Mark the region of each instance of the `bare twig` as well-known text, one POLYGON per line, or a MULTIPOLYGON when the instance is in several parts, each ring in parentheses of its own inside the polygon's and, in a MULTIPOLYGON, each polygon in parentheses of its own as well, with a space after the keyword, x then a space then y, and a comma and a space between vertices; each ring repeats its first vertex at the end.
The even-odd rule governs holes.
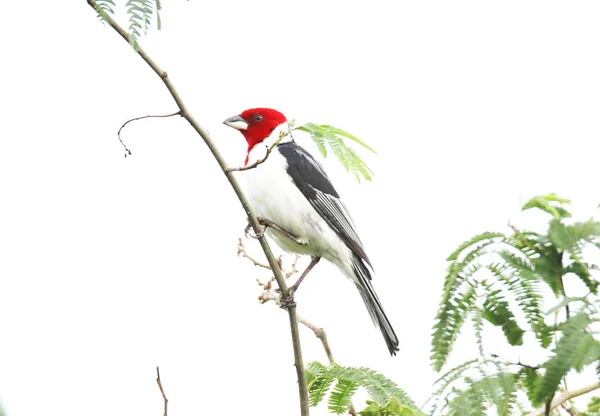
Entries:
MULTIPOLYGON (((254 214, 252 209, 233 174, 227 171, 226 163, 208 133, 195 119, 188 111, 181 97, 168 77, 167 73, 158 66, 142 48, 138 46, 136 52, 160 78, 171 95, 177 106, 180 114, 201 137, 213 155, 237 196, 255 232, 259 232, 261 228, 254 214)), ((296 305, 287 308, 294 355, 294 365, 296 369, 301 412, 301 416, 309 416, 309 411, 306 381, 297 320, 296 305)), ((271 267, 282 294, 287 297, 291 294, 266 238, 260 237, 259 242, 271 267)), ((106 22, 129 44, 131 40, 129 34, 108 15, 102 15, 106 22)), ((95 0, 87 0, 88 4, 98 13, 99 7, 95 0)))
POLYGON ((327 335, 324 329, 317 326, 313 324, 309 321, 298 315, 299 322, 311 330, 312 330, 316 337, 320 340, 322 344, 328 359, 330 363, 335 363, 335 360, 328 342, 327 335))
POLYGON ((164 409, 163 416, 168 416, 168 400, 164 391, 161 380, 160 375, 159 367, 157 365, 156 370, 157 376, 156 381, 160 390, 163 399, 164 405, 164 409))
POLYGON ((271 270, 271 267, 267 264, 262 263, 258 261, 246 253, 245 246, 243 245, 242 238, 239 238, 237 255, 243 257, 244 257, 251 261, 255 266, 271 270))
POLYGON ((126 152, 125 157, 132 154, 130 150, 128 148, 124 143, 120 135, 122 130, 125 126, 131 122, 140 120, 148 118, 164 118, 171 117, 176 115, 180 115, 182 113, 179 111, 176 112, 171 114, 163 115, 148 115, 135 118, 133 118, 125 122, 119 129, 117 135, 118 133, 118 138, 120 142, 125 149, 126 152))
POLYGON ((528 364, 522 363, 520 359, 516 362, 512 362, 505 359, 496 354, 492 353, 490 356, 495 359, 499 359, 505 362, 505 364, 510 365, 518 366, 529 369, 533 370, 537 370, 541 368, 542 367, 529 365, 528 364))
MULTIPOLYGON (((593 391, 600 388, 600 382, 595 382, 593 383, 575 390, 565 391, 558 395, 554 397, 550 405, 550 410, 552 410, 566 402, 576 397, 578 397, 593 391)), ((543 406, 529 413, 527 416, 540 416, 544 414, 546 410, 546 406, 543 406)))

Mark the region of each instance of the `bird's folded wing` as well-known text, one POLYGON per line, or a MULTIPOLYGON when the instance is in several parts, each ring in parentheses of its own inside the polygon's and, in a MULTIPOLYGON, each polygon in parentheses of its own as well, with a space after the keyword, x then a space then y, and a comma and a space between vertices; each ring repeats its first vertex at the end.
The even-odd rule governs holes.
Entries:
POLYGON ((309 153, 292 141, 278 145, 278 149, 287 161, 287 172, 294 183, 319 214, 345 243, 348 247, 370 266, 372 266, 366 254, 349 213, 322 167, 309 153))

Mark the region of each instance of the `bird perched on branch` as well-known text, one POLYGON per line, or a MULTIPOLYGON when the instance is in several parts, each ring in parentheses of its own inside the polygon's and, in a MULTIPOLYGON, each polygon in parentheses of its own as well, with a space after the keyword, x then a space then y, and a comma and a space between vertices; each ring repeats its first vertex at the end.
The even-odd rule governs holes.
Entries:
POLYGON ((390 353, 394 356, 398 350, 398 339, 385 313, 371 282, 372 266, 354 226, 349 213, 322 167, 307 151, 293 141, 290 133, 286 117, 277 110, 266 108, 253 108, 225 120, 224 124, 240 131, 247 141, 248 149, 246 167, 256 166, 245 171, 248 181, 248 198, 261 224, 272 239, 285 251, 312 256, 310 264, 290 290, 292 294, 313 267, 323 258, 336 265, 356 286, 375 324, 380 328, 390 353))

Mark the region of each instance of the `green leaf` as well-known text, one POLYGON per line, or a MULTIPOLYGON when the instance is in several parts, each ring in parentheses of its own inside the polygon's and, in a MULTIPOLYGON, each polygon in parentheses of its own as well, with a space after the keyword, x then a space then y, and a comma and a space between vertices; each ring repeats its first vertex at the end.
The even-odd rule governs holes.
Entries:
POLYGON ((502 233, 488 232, 483 232, 485 233, 479 234, 464 242, 454 251, 447 257, 446 261, 452 261, 457 260, 459 255, 468 247, 473 246, 482 241, 488 242, 490 239, 492 243, 494 239, 502 237, 506 237, 502 233))
POLYGON ((550 221, 549 232, 548 230, 550 241, 559 249, 565 251, 570 251, 573 247, 577 241, 570 232, 569 227, 565 226, 559 219, 554 219, 550 221))
POLYGON ((476 299, 476 286, 472 285, 467 285, 453 292, 451 299, 442 302, 435 319, 432 341, 432 354, 431 358, 433 367, 436 371, 440 371, 442 367, 445 363, 450 353, 456 339, 461 330, 469 311, 472 309, 476 299))
POLYGON ((566 218, 572 215, 562 207, 553 205, 552 202, 557 202, 560 204, 569 204, 572 202, 570 200, 558 197, 553 193, 543 196, 537 196, 533 198, 526 203, 522 206, 522 210, 537 208, 554 216, 555 219, 566 218))
POLYGON ((600 236, 600 222, 592 221, 594 220, 590 219, 584 222, 576 222, 571 226, 571 230, 576 240, 581 240, 589 242, 593 242, 597 241, 600 236))
POLYGON ((339 379, 330 395, 328 402, 328 406, 329 410, 336 414, 341 414, 347 412, 351 402, 351 398, 359 387, 359 384, 354 381, 346 379, 339 379))
POLYGON ((307 365, 305 372, 309 398, 309 405, 314 407, 324 399, 331 385, 335 379, 329 375, 327 367, 318 362, 314 361, 307 365))
POLYGON ((494 290, 489 292, 483 306, 483 318, 487 320, 494 325, 502 328, 506 338, 510 345, 523 345, 523 335, 525 331, 517 324, 515 316, 509 308, 508 302, 504 300, 499 290, 494 290))
POLYGON ((578 357, 577 354, 587 350, 586 345, 589 341, 587 329, 592 322, 592 320, 588 314, 584 312, 580 312, 576 316, 572 317, 561 326, 562 335, 557 344, 554 350, 554 355, 542 365, 546 370, 544 375, 538 379, 532 400, 534 405, 538 406, 544 403, 554 395, 558 388, 563 377, 572 369, 574 369, 587 359, 578 357))
POLYGON ((538 247, 538 251, 539 255, 536 259, 532 260, 534 265, 536 274, 540 276, 545 283, 549 286, 556 296, 562 295, 562 285, 561 280, 564 272, 562 262, 562 254, 553 246, 538 247))
POLYGON ((593 294, 597 294, 599 282, 593 279, 590 273, 588 264, 583 263, 578 261, 574 261, 563 269, 565 274, 572 273, 579 277, 580 279, 593 294))
POLYGON ((298 130, 309 133, 323 157, 327 156, 327 150, 326 145, 329 146, 334 154, 342 164, 346 170, 352 172, 360 183, 361 176, 368 181, 372 180, 372 171, 353 149, 349 147, 345 144, 344 139, 349 139, 375 153, 373 149, 364 142, 353 135, 341 129, 328 125, 319 125, 312 123, 308 123, 297 127, 292 127, 291 131, 298 130))
POLYGON ((377 402, 371 401, 367 401, 368 406, 364 409, 357 413, 363 416, 381 416, 382 414, 382 410, 380 406, 377 402))

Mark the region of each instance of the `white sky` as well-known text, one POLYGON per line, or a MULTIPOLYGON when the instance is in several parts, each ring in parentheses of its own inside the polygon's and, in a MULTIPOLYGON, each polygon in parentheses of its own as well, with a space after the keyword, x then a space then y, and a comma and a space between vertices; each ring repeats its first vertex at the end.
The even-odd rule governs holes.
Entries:
MULTIPOLYGON (((553 192, 573 199, 583 216, 592 214, 600 198, 597 192, 600 83, 600 2, 514 1, 348 2, 350 1, 164 1, 164 30, 142 39, 142 45, 168 73, 198 121, 209 130, 232 166, 244 159, 245 145, 240 134, 220 123, 249 107, 270 106, 297 120, 333 124, 358 135, 378 150, 378 156, 367 158, 376 175, 373 183, 358 185, 333 158, 323 161, 350 209, 376 269, 375 285, 400 339, 401 353, 392 359, 352 284, 330 265, 321 263, 296 294, 300 314, 327 329, 335 356, 341 364, 370 366, 395 380, 420 404, 428 397, 435 375, 429 365, 431 324, 440 298, 447 254, 469 236, 520 219, 519 206, 532 195, 553 192)), ((259 305, 255 277, 262 273, 234 255, 245 224, 243 211, 204 144, 180 118, 132 123, 122 134, 134 155, 125 159, 115 131, 128 118, 177 110, 160 81, 117 35, 99 23, 86 2, 34 1, 3 4, 0 138, 0 398, 10 416, 51 415, 162 415, 162 401, 154 380, 155 365, 160 365, 172 415, 256 413, 267 415, 296 414, 297 396, 287 316, 271 305, 259 305)), ((319 343, 307 329, 301 328, 305 362, 326 359, 319 343)), ((472 355, 472 343, 458 347, 456 360, 472 355)), ((328 414, 324 405, 311 414, 328 414)))

